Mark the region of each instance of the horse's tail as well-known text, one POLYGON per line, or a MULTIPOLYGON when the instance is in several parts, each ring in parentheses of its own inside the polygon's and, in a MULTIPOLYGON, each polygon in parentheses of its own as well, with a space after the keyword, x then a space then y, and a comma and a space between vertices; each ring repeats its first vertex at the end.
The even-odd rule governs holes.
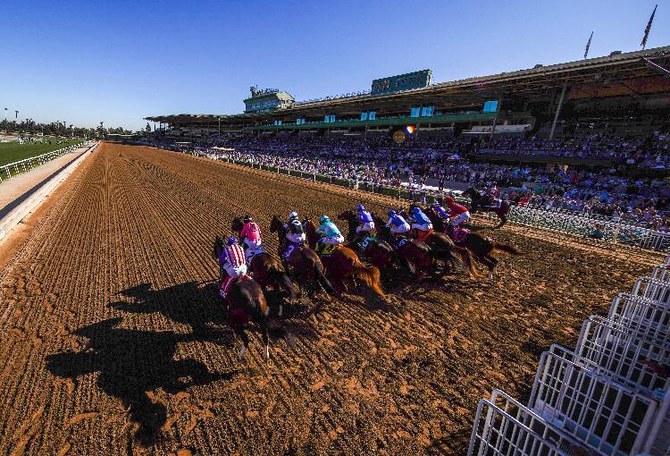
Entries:
POLYGON ((476 267, 474 258, 470 250, 466 248, 456 245, 454 245, 452 249, 455 252, 459 254, 462 260, 464 266, 471 276, 475 277, 479 277, 479 272, 476 267))
POLYGON ((314 264, 314 270, 315 276, 317 281, 329 295, 337 295, 332 285, 325 275, 323 266, 319 263, 314 264))
POLYGON ((285 271, 277 267, 273 267, 268 273, 269 278, 288 294, 289 299, 295 299, 296 295, 296 290, 294 285, 285 271))
POLYGON ((359 261, 354 267, 354 277, 360 279, 381 298, 386 299, 385 294, 381 287, 380 280, 381 282, 381 274, 379 269, 375 266, 366 266, 359 261))
POLYGON ((509 253, 513 255, 522 255, 524 254, 514 247, 510 245, 496 242, 493 243, 494 247, 494 251, 500 252, 504 252, 509 253))

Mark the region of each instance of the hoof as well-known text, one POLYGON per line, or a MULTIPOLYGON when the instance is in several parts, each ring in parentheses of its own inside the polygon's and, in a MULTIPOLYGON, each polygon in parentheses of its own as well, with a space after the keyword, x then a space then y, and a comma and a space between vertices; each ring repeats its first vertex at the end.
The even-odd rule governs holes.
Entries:
POLYGON ((270 358, 269 350, 269 346, 267 344, 265 347, 265 355, 267 360, 271 359, 270 358))
POLYGON ((243 346, 239 352, 238 355, 238 356, 241 361, 244 357, 246 352, 247 347, 245 346, 243 346))
POLYGON ((488 279, 491 280, 493 280, 494 277, 493 272, 489 271, 488 275, 488 279))

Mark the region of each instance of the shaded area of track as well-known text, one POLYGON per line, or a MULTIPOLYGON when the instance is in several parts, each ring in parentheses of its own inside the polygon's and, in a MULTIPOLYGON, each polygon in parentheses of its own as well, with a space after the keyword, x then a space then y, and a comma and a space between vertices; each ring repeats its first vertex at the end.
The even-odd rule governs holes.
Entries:
POLYGON ((408 284, 393 291, 392 311, 373 310, 354 297, 331 302, 316 316, 297 312, 273 338, 271 361, 263 360, 256 334, 247 361, 241 364, 215 295, 216 265, 209 255, 215 234, 228 234, 231 217, 248 211, 260 221, 268 245, 275 251, 276 243, 266 228, 274 212, 283 216, 292 208, 313 217, 324 211, 332 214, 355 205, 360 198, 375 210, 387 210, 390 200, 167 152, 106 144, 77 171, 68 190, 42 220, 14 260, 0 272, 0 400, 13 406, 0 408, 0 452, 46 454, 170 453, 183 448, 202 454, 315 454, 327 452, 409 454, 432 452, 464 454, 477 401, 496 386, 519 396, 527 394, 539 352, 553 342, 574 343, 580 322, 589 314, 605 309, 615 290, 628 287, 638 273, 639 264, 616 261, 596 249, 580 249, 522 235, 514 228, 495 233, 499 240, 517 245, 527 256, 503 259, 500 278, 492 283, 452 276, 439 283, 408 284))

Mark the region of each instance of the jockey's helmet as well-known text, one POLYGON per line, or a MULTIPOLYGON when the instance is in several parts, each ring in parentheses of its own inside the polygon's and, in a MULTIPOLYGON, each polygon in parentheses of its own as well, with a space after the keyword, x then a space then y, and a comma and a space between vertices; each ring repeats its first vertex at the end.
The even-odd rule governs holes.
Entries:
POLYGON ((392 210, 389 210, 388 212, 388 216, 391 217, 395 216, 396 215, 396 211, 392 210))
POLYGON ((357 210, 361 212, 364 211, 365 211, 365 206, 364 208, 363 204, 359 204, 357 207, 357 210))
POLYGON ((298 219, 298 213, 294 211, 289 214, 289 220, 296 219, 298 219))
POLYGON ((321 223, 325 223, 331 220, 330 219, 327 215, 321 215, 319 219, 321 223))
POLYGON ((229 246, 231 246, 235 244, 237 244, 237 239, 234 237, 229 237, 227 240, 226 244, 229 246))
POLYGON ((249 215, 245 215, 243 219, 245 224, 246 223, 253 221, 253 218, 249 215))

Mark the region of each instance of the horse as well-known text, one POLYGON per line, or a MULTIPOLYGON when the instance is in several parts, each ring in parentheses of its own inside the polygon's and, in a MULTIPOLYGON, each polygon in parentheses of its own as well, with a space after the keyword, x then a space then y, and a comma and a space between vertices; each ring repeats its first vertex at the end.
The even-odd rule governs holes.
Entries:
MULTIPOLYGON (((418 229, 416 238, 423 241, 433 250, 434 254, 437 258, 449 263, 454 268, 459 263, 458 259, 453 255, 459 255, 466 271, 472 276, 476 277, 478 275, 474 264, 474 260, 470 251, 463 247, 456 245, 449 236, 440 231, 432 230, 424 233, 422 239, 418 235, 418 229)), ((418 205, 412 204, 410 210, 414 207, 418 205)))
MULTIPOLYGON (((488 237, 466 230, 461 230, 463 238, 458 240, 459 245, 469 250, 477 261, 487 267, 489 271, 488 275, 489 279, 493 278, 494 269, 498 263, 498 259, 493 256, 493 252, 506 252, 515 255, 523 255, 516 248, 510 245, 497 242, 488 237)), ((445 232, 450 238, 454 238, 453 226, 445 226, 444 220, 430 207, 426 207, 424 212, 430 219, 435 229, 441 232, 445 232)))
POLYGON ((285 261, 286 271, 290 273, 290 267, 298 283, 307 288, 310 294, 314 292, 320 287, 332 296, 336 293, 330 281, 325 276, 324 266, 319 256, 310 248, 302 244, 295 246, 289 257, 284 259, 284 254, 288 241, 286 238, 287 230, 278 216, 274 215, 271 221, 270 228, 270 232, 278 234, 279 241, 278 252, 283 261, 285 261))
POLYGON ((398 239, 393 236, 389 228, 386 227, 382 219, 372 213, 375 224, 379 238, 394 246, 394 248, 402 262, 404 262, 411 273, 416 276, 420 276, 424 273, 436 278, 442 277, 446 272, 443 267, 439 268, 435 257, 431 249, 425 242, 410 238, 403 238, 403 242, 399 244, 398 239))
MULTIPOLYGON (((296 298, 296 293, 295 287, 282 265, 283 264, 264 250, 259 250, 256 254, 252 256, 248 264, 249 272, 264 290, 271 286, 276 290, 283 290, 286 294, 290 301, 296 298)), ((234 232, 239 233, 243 227, 242 217, 235 217, 232 221, 231 228, 234 232)), ((280 317, 282 312, 280 304, 280 317)))
POLYGON ((339 214, 337 218, 348 222, 348 234, 347 238, 348 242, 347 247, 357 250, 368 259, 370 263, 378 268, 383 273, 389 271, 394 271, 396 263, 399 263, 401 267, 407 268, 407 264, 399 260, 392 246, 387 242, 377 237, 368 237, 364 240, 365 244, 363 248, 359 242, 355 242, 357 222, 357 216, 353 210, 348 210, 339 214))
MULTIPOLYGON (((348 279, 353 280, 359 279, 382 300, 386 300, 385 294, 381 288, 380 280, 381 276, 380 270, 375 266, 367 266, 362 263, 355 251, 343 245, 337 245, 331 254, 321 256, 326 268, 333 280, 332 282, 335 289, 341 292, 345 289, 344 281, 348 279)), ((307 219, 303 222, 309 245, 313 249, 317 246, 318 235, 316 226, 311 220, 307 219)))
MULTIPOLYGON (((224 299, 227 306, 227 315, 228 323, 234 333, 240 337, 243 343, 243 347, 238 354, 239 358, 243 358, 248 348, 249 340, 244 327, 253 319, 261 328, 263 342, 265 347, 265 356, 269 360, 269 334, 267 320, 270 310, 261 287, 255 280, 246 274, 233 280, 224 299)), ((224 247, 224 241, 218 235, 214 241, 213 256, 219 263, 220 268, 222 269, 219 259, 224 247)))
POLYGON ((500 223, 493 228, 497 229, 503 227, 507 221, 507 216, 511 209, 511 205, 508 201, 503 200, 500 207, 492 207, 486 204, 488 200, 488 197, 484 196, 474 187, 470 187, 461 194, 470 198, 471 204, 470 210, 473 214, 479 211, 484 212, 492 212, 496 214, 500 220, 500 223))

